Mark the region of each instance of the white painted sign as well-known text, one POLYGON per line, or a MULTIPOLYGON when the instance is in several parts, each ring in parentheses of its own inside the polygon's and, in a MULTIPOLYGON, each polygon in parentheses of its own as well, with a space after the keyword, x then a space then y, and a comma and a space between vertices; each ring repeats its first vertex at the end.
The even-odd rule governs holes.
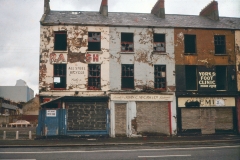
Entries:
POLYGON ((116 101, 173 101, 173 95, 167 95, 151 94, 111 94, 111 100, 116 101))
POLYGON ((56 117, 56 110, 47 110, 46 115, 48 117, 56 117))
POLYGON ((180 97, 182 98, 178 98, 178 107, 191 107, 192 104, 192 107, 234 107, 236 106, 235 101, 235 97, 180 97))

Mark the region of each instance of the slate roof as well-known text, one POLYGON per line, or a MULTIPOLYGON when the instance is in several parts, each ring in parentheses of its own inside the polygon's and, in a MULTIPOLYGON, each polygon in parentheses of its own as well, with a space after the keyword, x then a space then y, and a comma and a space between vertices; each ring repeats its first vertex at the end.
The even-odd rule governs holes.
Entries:
POLYGON ((6 109, 9 109, 14 110, 18 109, 18 107, 14 105, 5 103, 2 103, 2 107, 6 109))
POLYGON ((176 27, 194 28, 219 29, 240 29, 240 18, 226 17, 220 17, 218 22, 210 19, 206 17, 195 15, 182 15, 166 14, 165 19, 159 18, 153 14, 147 13, 137 13, 115 12, 109 12, 107 17, 105 17, 98 12, 78 11, 51 11, 46 15, 44 15, 41 21, 41 25, 57 25, 61 24, 72 25, 88 25, 111 26, 123 26, 146 27, 167 27, 171 28, 176 27))

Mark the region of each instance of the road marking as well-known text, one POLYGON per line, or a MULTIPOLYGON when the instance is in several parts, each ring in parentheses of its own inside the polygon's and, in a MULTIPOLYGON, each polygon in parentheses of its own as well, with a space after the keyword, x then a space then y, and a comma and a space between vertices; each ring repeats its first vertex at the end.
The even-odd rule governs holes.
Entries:
POLYGON ((189 157, 192 155, 160 155, 158 156, 138 156, 138 158, 152 158, 165 157, 189 157))
POLYGON ((45 154, 62 153, 92 153, 109 152, 129 152, 146 151, 159 151, 180 150, 190 150, 207 149, 214 149, 231 148, 239 148, 240 146, 240 145, 237 145, 233 146, 224 146, 202 147, 198 147, 182 148, 169 148, 153 149, 141 149, 125 150, 100 150, 84 151, 53 151, 37 152, 0 152, 0 154, 45 154))

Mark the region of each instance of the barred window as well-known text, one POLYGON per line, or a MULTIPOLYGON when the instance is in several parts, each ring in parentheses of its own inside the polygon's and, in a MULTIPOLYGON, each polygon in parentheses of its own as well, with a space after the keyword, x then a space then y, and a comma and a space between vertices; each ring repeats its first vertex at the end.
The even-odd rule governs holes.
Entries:
POLYGON ((165 90, 166 88, 166 65, 154 65, 154 88, 157 89, 161 89, 165 90))
POLYGON ((66 64, 54 64, 54 88, 57 89, 57 88, 60 89, 65 89, 66 87, 66 64))
POLYGON ((88 89, 91 90, 100 90, 101 88, 101 65, 99 64, 89 64, 88 67, 88 89))

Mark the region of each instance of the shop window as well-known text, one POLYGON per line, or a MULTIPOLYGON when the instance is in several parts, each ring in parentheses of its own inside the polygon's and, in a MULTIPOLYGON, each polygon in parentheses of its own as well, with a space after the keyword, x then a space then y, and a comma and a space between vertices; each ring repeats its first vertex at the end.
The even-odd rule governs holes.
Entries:
POLYGON ((225 66, 216 66, 216 84, 217 90, 226 90, 227 88, 227 67, 225 66))
POLYGON ((196 66, 191 65, 190 67, 190 65, 186 65, 185 68, 185 74, 186 86, 186 90, 197 90, 197 73, 196 66))
POLYGON ((122 89, 134 89, 134 65, 130 64, 122 64, 122 70, 121 79, 122 89))
POLYGON ((133 44, 134 46, 133 39, 133 33, 121 33, 121 52, 132 52, 134 51, 134 47, 133 44))
POLYGON ((196 53, 196 35, 184 35, 184 43, 185 53, 196 53))
POLYGON ((165 34, 154 34, 154 38, 153 51, 158 52, 165 52, 166 51, 165 46, 165 34))
POLYGON ((54 89, 65 89, 66 87, 66 64, 54 64, 54 89))
POLYGON ((91 90, 100 90, 101 88, 101 65, 99 64, 89 64, 88 67, 88 89, 91 90))
POLYGON ((88 51, 101 51, 101 33, 99 32, 89 32, 88 35, 88 51))
POLYGON ((154 88, 157 89, 161 89, 165 90, 166 88, 166 66, 164 65, 155 65, 154 68, 154 88))
POLYGON ((54 50, 56 51, 60 50, 63 51, 67 50, 67 32, 63 31, 59 32, 54 32, 55 37, 54 40, 54 50))
POLYGON ((223 35, 215 35, 214 38, 215 50, 215 54, 225 54, 226 52, 225 40, 225 36, 223 35))

